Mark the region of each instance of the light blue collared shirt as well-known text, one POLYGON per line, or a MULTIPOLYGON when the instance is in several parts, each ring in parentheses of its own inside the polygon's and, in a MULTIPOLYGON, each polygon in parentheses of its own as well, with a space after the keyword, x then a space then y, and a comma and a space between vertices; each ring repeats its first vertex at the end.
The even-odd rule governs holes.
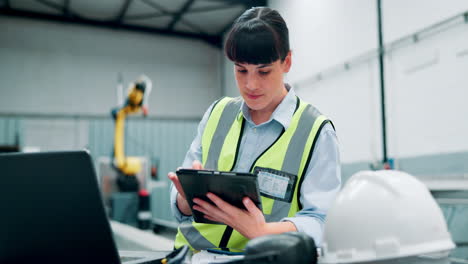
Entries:
MULTIPOLYGON (((341 187, 341 175, 338 143, 335 131, 328 122, 322 129, 317 140, 315 148, 300 190, 300 201, 304 208, 293 216, 281 220, 293 222, 299 232, 303 232, 313 237, 317 245, 321 244, 323 233, 323 227, 327 211, 341 187)), ((288 129, 296 107, 296 95, 293 89, 286 85, 288 93, 272 114, 270 119, 262 124, 256 125, 251 119, 248 107, 243 101, 241 110, 246 121, 239 149, 238 159, 233 171, 248 172, 256 158, 277 139, 283 129, 288 129)), ((183 168, 191 168, 193 160, 202 160, 201 138, 214 102, 205 113, 198 127, 198 132, 187 153, 183 164, 183 168)), ((181 214, 176 205, 177 190, 172 185, 171 196, 171 206, 174 215, 179 222, 193 222, 192 216, 186 216, 181 214)))

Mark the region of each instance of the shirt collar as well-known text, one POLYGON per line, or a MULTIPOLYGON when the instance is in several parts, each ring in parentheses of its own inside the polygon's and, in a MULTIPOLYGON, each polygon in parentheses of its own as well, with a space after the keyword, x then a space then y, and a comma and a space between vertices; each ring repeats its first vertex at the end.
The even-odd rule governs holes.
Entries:
MULTIPOLYGON (((283 126, 285 130, 289 127, 291 120, 296 108, 297 101, 295 92, 293 88, 289 84, 285 84, 285 86, 288 91, 287 95, 283 99, 277 107, 272 114, 270 118, 266 123, 268 123, 275 119, 278 122, 283 126)), ((245 101, 242 101, 241 110, 244 117, 247 121, 253 123, 250 116, 249 109, 245 101)))

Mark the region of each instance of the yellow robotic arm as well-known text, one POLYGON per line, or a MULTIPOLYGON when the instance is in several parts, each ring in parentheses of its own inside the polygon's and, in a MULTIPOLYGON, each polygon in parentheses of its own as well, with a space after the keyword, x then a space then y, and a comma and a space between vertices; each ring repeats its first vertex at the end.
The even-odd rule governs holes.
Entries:
POLYGON ((141 171, 141 161, 136 157, 126 157, 124 149, 125 144, 124 141, 125 137, 124 133, 125 129, 125 120, 128 115, 138 113, 142 110, 145 117, 148 113, 147 104, 147 99, 151 91, 151 81, 147 76, 142 76, 135 82, 130 85, 126 101, 123 107, 112 110, 115 120, 114 154, 115 162, 115 166, 119 171, 128 176, 135 175, 141 171))

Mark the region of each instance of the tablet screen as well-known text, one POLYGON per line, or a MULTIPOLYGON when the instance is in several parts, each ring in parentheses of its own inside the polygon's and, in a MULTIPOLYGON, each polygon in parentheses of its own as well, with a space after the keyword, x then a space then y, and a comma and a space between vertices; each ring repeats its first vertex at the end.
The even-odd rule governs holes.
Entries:
MULTIPOLYGON (((183 188, 188 202, 191 208, 193 208, 193 198, 199 198, 212 203, 206 196, 206 193, 211 192, 215 194, 225 201, 239 208, 244 209, 245 208, 242 202, 243 197, 249 197, 261 210, 261 201, 256 174, 237 172, 227 172, 207 170, 179 169, 176 173, 183 188)), ((220 224, 204 218, 202 213, 192 209, 195 222, 201 223, 220 224)))

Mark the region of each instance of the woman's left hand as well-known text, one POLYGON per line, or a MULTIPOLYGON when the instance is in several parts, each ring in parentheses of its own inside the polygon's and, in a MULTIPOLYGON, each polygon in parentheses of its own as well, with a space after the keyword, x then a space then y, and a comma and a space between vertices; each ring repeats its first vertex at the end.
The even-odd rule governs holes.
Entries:
POLYGON ((205 218, 209 220, 223 223, 231 227, 236 230, 248 239, 251 239, 265 234, 266 224, 265 218, 261 210, 254 204, 250 198, 246 197, 243 198, 243 203, 247 210, 240 209, 226 202, 213 193, 208 193, 207 196, 215 205, 213 205, 201 199, 196 198, 192 201, 197 205, 193 205, 193 209, 202 212, 205 218))

